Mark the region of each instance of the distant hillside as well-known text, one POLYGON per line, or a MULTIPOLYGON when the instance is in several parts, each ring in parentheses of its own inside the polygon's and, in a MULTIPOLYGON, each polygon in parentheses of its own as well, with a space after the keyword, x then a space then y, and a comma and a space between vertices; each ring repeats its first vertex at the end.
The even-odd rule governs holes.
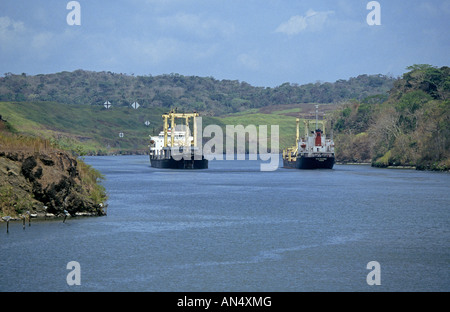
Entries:
POLYGON ((375 166, 385 167, 390 166, 415 166, 420 169, 445 170, 450 170, 450 68, 446 66, 439 68, 429 65, 414 65, 407 68, 408 72, 404 74, 402 78, 396 81, 388 96, 373 96, 360 101, 351 101, 335 112, 331 119, 335 132, 336 152, 338 160, 348 162, 371 162, 375 166))
POLYGON ((31 102, 0 102, 0 114, 14 127, 23 134, 43 137, 63 148, 72 150, 79 154, 135 153, 142 153, 147 151, 148 137, 153 131, 158 132, 162 125, 161 114, 166 112, 162 109, 141 107, 137 110, 130 107, 113 107, 107 110, 102 106, 81 105, 73 104, 72 105, 53 102, 43 102, 39 101, 31 102), (146 120, 150 122, 149 126, 145 125, 146 120))
MULTIPOLYGON (((81 155, 86 154, 111 154, 148 153, 149 135, 156 135, 162 130, 163 122, 161 115, 168 110, 164 108, 143 106, 135 109, 129 106, 114 106, 108 109, 102 106, 98 106, 36 101, 32 102, 0 102, 0 114, 4 119, 8 120, 8 124, 24 134, 46 138, 52 143, 81 155), (149 121, 148 126, 145 121, 149 121)), ((297 105, 279 105, 219 116, 202 116, 203 127, 211 124, 220 125, 225 135, 225 125, 267 125, 270 132, 270 125, 279 125, 280 135, 280 150, 295 143, 295 118, 300 113, 308 113, 314 110, 314 103, 297 105)), ((322 104, 320 110, 330 112, 336 108, 336 104, 322 104)), ((205 141, 210 139, 205 137, 205 141)))
POLYGON ((95 72, 80 70, 72 72, 63 72, 52 74, 29 76, 24 73, 20 75, 9 73, 0 78, 0 101, 33 102, 39 101, 81 105, 102 106, 104 102, 108 100, 115 106, 128 106, 135 101, 146 107, 162 108, 167 110, 175 107, 188 111, 196 110, 203 115, 216 116, 270 106, 306 103, 336 103, 352 99, 361 100, 371 95, 384 94, 392 88, 395 78, 379 75, 363 75, 345 80, 339 80, 333 83, 326 82, 322 83, 318 82, 302 85, 286 83, 274 88, 266 87, 255 87, 245 82, 240 82, 236 80, 217 80, 211 77, 184 76, 177 74, 154 76, 136 76, 106 72, 95 72))

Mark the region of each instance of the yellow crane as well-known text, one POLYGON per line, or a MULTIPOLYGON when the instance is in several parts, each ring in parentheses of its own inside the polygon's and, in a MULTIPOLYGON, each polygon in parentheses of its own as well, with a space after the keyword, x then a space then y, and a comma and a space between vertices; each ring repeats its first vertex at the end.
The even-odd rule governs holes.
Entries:
POLYGON ((200 115, 197 113, 178 113, 173 110, 172 109, 169 113, 161 115, 164 120, 164 147, 168 147, 168 121, 170 118, 171 124, 171 146, 174 146, 175 135, 174 135, 176 123, 175 122, 176 119, 185 119, 186 131, 185 139, 186 147, 190 145, 189 141, 189 136, 187 135, 187 131, 189 128, 189 119, 193 117, 193 146, 196 147, 197 143, 197 127, 196 118, 200 115))

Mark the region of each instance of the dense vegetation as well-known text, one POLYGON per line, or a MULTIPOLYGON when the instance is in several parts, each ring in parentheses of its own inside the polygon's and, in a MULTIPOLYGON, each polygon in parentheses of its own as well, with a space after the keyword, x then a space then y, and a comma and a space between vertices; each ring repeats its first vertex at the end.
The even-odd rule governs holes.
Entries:
POLYGON ((339 80, 333 83, 326 82, 322 83, 318 82, 302 85, 286 83, 276 87, 255 87, 245 82, 240 82, 236 80, 217 80, 211 77, 184 76, 179 74, 173 74, 154 76, 137 76, 107 72, 95 72, 80 70, 72 72, 63 72, 52 74, 29 76, 24 73, 20 75, 6 73, 0 80, 0 101, 50 101, 67 104, 90 105, 102 106, 105 101, 109 101, 116 106, 128 106, 135 101, 146 107, 157 107, 166 109, 175 107, 187 111, 195 110, 201 112, 203 116, 213 116, 244 111, 251 109, 274 105, 306 103, 335 103, 351 99, 361 100, 368 96, 387 92, 392 86, 395 79, 381 75, 363 75, 347 80, 339 80))
POLYGON ((444 67, 438 68, 430 65, 415 65, 408 67, 408 72, 404 74, 402 78, 396 81, 388 96, 381 95, 368 97, 360 101, 350 101, 334 114, 332 119, 337 149, 337 156, 341 161, 354 162, 370 162, 375 166, 415 166, 420 169, 445 170, 450 169, 450 67, 444 67))

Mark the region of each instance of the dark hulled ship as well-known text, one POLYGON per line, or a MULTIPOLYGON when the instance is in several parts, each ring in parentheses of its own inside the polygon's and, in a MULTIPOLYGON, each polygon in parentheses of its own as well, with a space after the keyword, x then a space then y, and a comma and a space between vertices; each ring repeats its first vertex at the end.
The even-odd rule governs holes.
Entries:
POLYGON ((334 144, 333 139, 327 139, 325 133, 325 120, 318 120, 317 113, 317 105, 316 107, 316 121, 303 119, 305 126, 305 136, 300 139, 299 128, 300 119, 298 117, 296 128, 297 132, 296 141, 296 146, 283 150, 283 168, 304 169, 332 169, 335 163, 334 144), (314 130, 310 131, 312 125, 315 121, 315 126, 314 130))
POLYGON ((150 163, 152 167, 168 169, 208 169, 208 160, 202 155, 201 150, 197 146, 196 116, 197 118, 199 113, 178 113, 171 111, 170 113, 162 115, 164 122, 164 127, 158 136, 151 136, 150 141, 150 163), (175 121, 178 117, 185 119, 185 124, 176 126, 175 121), (190 135, 189 120, 192 117, 194 131, 193 136, 190 135), (171 123, 170 129, 168 126, 168 119, 171 123))

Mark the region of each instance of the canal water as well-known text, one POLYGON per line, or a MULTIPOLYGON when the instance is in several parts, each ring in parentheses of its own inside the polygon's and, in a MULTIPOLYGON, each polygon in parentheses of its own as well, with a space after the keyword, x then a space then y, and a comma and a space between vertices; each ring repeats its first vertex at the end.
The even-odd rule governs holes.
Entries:
POLYGON ((22 230, 22 222, 10 222, 8 235, 5 222, 0 224, 0 291, 85 291, 216 292, 387 291, 450 291, 450 174, 446 173, 383 169, 354 165, 336 165, 333 170, 296 170, 279 168, 275 171, 260 171, 260 160, 210 161, 208 170, 191 171, 155 169, 150 167, 147 156, 108 156, 104 157, 86 157, 86 161, 100 171, 107 178, 102 182, 109 195, 107 217, 86 217, 41 221, 34 220, 22 230), (78 273, 80 285, 68 285, 67 276, 78 273), (79 263, 79 270, 66 265, 72 261, 79 263), (379 266, 367 266, 374 260, 379 266))

